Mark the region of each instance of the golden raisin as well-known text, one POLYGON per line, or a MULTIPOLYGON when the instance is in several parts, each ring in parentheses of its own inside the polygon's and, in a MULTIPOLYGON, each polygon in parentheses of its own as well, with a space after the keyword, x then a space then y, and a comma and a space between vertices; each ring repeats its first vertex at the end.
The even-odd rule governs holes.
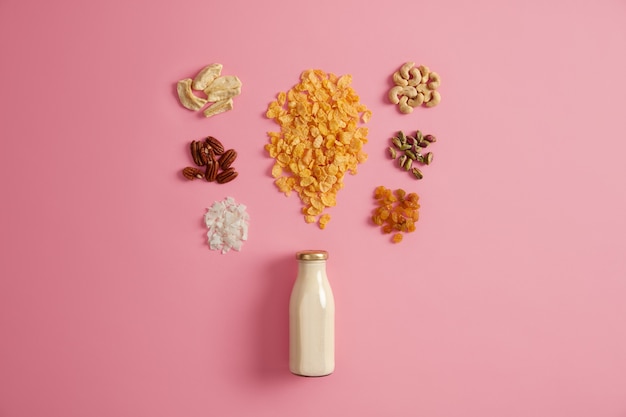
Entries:
POLYGON ((400 233, 395 233, 392 238, 392 242, 394 243, 398 243, 402 241, 403 237, 404 236, 400 233))
POLYGON ((372 222, 376 225, 381 227, 381 231, 385 234, 393 233, 391 240, 394 244, 402 241, 403 237, 403 233, 413 233, 416 229, 415 223, 419 217, 419 206, 418 202, 419 198, 416 193, 407 193, 402 189, 391 190, 383 186, 377 186, 374 192, 374 196, 377 206, 373 211, 372 218, 372 222))

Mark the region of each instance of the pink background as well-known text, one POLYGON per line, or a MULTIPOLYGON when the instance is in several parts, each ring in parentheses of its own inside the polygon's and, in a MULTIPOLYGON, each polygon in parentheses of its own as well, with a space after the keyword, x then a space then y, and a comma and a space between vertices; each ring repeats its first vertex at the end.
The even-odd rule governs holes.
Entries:
POLYGON ((0 294, 0 417, 244 416, 613 417, 626 417, 626 139, 624 126, 626 87, 626 1, 400 1, 370 2, 341 0, 295 1, 48 1, 0 0, 0 171, 2 179, 0 294), (353 76, 353 87, 373 113, 367 150, 370 157, 355 176, 347 177, 326 231, 304 223, 297 198, 278 194, 268 173, 273 161, 265 154, 266 132, 277 127, 263 116, 269 101, 298 82, 300 72, 311 67, 353 76), (309 247, 329 250, 328 272, 337 301, 337 372, 328 378, 308 379, 290 375, 287 363, 287 303, 295 272, 294 252, 309 247), (233 111, 208 119, 182 108, 174 97, 174 83, 214 61, 224 64, 224 74, 238 75, 244 86, 233 111), (403 116, 385 98, 392 72, 408 59, 429 66, 442 76, 442 105, 403 116), (373 189, 378 185, 418 192, 422 206, 417 231, 396 246, 369 223, 373 189), (182 180, 180 170, 191 163, 186 144, 210 134, 239 150, 239 179, 224 186, 182 180), (249 207, 251 234, 242 251, 222 255, 207 248, 202 217, 207 206, 229 195, 249 207), (419 129, 436 135, 435 160, 419 183, 392 167, 384 151, 394 131, 419 129))

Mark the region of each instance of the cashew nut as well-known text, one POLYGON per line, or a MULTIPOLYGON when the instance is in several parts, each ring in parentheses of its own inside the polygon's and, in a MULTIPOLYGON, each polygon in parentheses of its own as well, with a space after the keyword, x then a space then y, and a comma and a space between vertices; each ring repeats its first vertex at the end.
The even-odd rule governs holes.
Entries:
POLYGON ((409 70, 409 74, 410 76, 408 81, 408 85, 412 86, 416 86, 420 84, 421 80, 421 74, 418 68, 414 67, 409 70))
POLYGON ((424 94, 422 93, 417 93, 416 97, 408 100, 407 103, 410 106, 414 108, 418 107, 423 104, 424 100, 424 94))
POLYGON ((390 102, 394 104, 399 104, 400 100, 399 96, 404 88, 403 86, 395 86, 390 89, 388 96, 389 96, 389 98, 390 102))
POLYGON ((429 91, 428 85, 423 83, 421 83, 415 87, 418 92, 427 93, 425 92, 429 91))
POLYGON ((437 91, 432 91, 432 98, 426 103, 426 107, 433 107, 439 104, 441 100, 441 97, 439 92, 437 91))
POLYGON ((408 80, 404 78, 401 76, 399 71, 397 71, 393 74, 393 78, 392 76, 395 85, 400 86, 404 86, 408 85, 408 80))
POLYGON ((192 85, 193 90, 203 90, 209 86, 221 73, 222 68, 223 68, 222 64, 216 63, 207 66, 200 70, 193 80, 192 85))
POLYGON ((427 105, 427 103, 431 101, 432 97, 432 95, 433 91, 427 89, 427 90, 423 92, 424 97, 424 101, 423 104, 427 105))
POLYGON ((404 86, 401 92, 402 95, 406 96, 411 99, 417 96, 418 92, 415 87, 410 86, 406 86, 405 88, 404 86))
POLYGON ((207 100, 197 96, 193 93, 191 88, 192 82, 192 78, 189 78, 178 81, 177 86, 177 91, 179 99, 182 105, 187 109, 196 111, 201 109, 207 102, 207 100))
POLYGON ((419 68, 422 78, 421 82, 423 83, 427 83, 429 76, 430 72, 429 68, 423 65, 420 65, 419 68))
POLYGON ((438 74, 430 71, 428 67, 424 65, 416 66, 414 62, 406 62, 392 76, 395 86, 390 89, 388 94, 390 102, 398 105, 400 112, 406 114, 411 113, 413 109, 422 105, 429 107, 433 107, 439 104, 441 100, 441 96, 437 89, 440 85, 441 81, 438 74))
POLYGON ((409 79, 409 70, 415 66, 415 62, 406 62, 406 63, 402 65, 399 71, 400 76, 404 79, 407 80, 409 79))
POLYGON ((436 90, 440 85, 440 79, 439 75, 435 72, 430 72, 429 76, 428 87, 432 90, 436 90))
POLYGON ((413 111, 413 107, 412 107, 407 104, 408 100, 408 97, 406 96, 402 96, 399 102, 399 109, 402 113, 407 114, 412 112, 413 111))

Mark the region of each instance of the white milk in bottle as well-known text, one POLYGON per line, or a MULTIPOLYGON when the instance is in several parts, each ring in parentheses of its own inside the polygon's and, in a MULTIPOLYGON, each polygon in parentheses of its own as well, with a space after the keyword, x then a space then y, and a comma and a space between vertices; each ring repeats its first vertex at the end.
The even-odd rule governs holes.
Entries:
POLYGON ((313 377, 330 375, 335 368, 334 351, 335 304, 332 290, 326 272, 326 261, 328 257, 328 252, 321 250, 307 250, 297 252, 298 272, 291 294, 289 308, 289 359, 290 371, 296 375, 313 377))

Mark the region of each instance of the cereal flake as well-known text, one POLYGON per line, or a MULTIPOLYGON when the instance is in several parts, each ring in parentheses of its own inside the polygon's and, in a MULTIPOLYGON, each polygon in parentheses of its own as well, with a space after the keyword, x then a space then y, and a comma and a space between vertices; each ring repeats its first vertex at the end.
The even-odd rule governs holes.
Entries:
POLYGON ((318 221, 319 228, 324 229, 331 216, 324 212, 327 208, 335 206, 337 193, 344 186, 343 179, 346 173, 357 174, 357 165, 368 160, 362 146, 367 143, 368 129, 358 124, 368 122, 371 117, 371 111, 359 101, 359 97, 351 87, 352 75, 337 76, 318 69, 310 69, 302 72, 300 82, 288 91, 277 93, 277 99, 268 105, 266 117, 275 121, 280 127, 280 132, 268 132, 269 142, 264 146, 269 155, 276 160, 271 172, 276 187, 288 197, 293 190, 297 193, 303 204, 302 212, 305 222, 312 223, 318 221))

